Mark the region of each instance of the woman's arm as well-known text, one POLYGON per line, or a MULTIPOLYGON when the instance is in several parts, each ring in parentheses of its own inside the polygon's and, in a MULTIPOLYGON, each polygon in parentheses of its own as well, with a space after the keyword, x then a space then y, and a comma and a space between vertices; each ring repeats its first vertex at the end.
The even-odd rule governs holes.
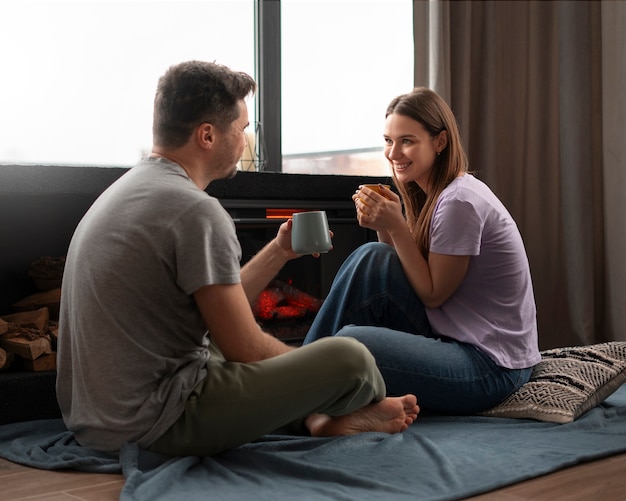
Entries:
POLYGON ((385 243, 393 246, 394 244, 392 239, 388 232, 384 230, 378 230, 377 233, 377 237, 379 242, 385 243))
POLYGON ((392 230, 390 234, 406 275, 413 288, 426 307, 435 308, 442 304, 457 290, 466 274, 469 263, 470 256, 458 256, 430 253, 426 261, 409 232, 396 232, 392 230))
POLYGON ((357 218, 360 225, 379 232, 379 241, 381 235, 388 239, 395 248, 407 277, 413 288, 426 306, 431 308, 438 307, 449 298, 460 285, 466 273, 469 262, 469 256, 454 256, 430 253, 427 261, 422 255, 410 232, 403 215, 399 197, 390 191, 386 196, 382 196, 374 191, 367 188, 361 188, 353 197, 357 210, 357 218))

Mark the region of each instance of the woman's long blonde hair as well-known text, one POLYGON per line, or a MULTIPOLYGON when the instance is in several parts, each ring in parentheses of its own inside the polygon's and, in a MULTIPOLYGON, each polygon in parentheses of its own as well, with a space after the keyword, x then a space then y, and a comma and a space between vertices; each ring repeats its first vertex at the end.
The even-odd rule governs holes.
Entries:
POLYGON ((386 117, 392 114, 402 115, 421 123, 432 137, 436 137, 443 131, 447 131, 447 145, 436 158, 429 175, 430 193, 425 193, 416 182, 399 183, 392 168, 394 182, 399 192, 404 205, 405 215, 410 231, 422 254, 427 260, 430 246, 430 232, 433 213, 439 195, 452 181, 462 173, 468 172, 468 160, 461 143, 460 135, 455 117, 447 103, 438 94, 427 88, 419 87, 408 93, 394 98, 387 108, 386 117))

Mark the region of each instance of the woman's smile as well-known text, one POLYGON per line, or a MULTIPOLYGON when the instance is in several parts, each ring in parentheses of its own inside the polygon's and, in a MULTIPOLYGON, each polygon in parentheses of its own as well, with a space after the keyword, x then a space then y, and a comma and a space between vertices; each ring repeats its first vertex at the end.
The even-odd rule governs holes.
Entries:
POLYGON ((403 171, 410 167, 412 163, 412 162, 408 161, 410 162, 398 163, 394 163, 393 166, 394 170, 399 171, 403 171))

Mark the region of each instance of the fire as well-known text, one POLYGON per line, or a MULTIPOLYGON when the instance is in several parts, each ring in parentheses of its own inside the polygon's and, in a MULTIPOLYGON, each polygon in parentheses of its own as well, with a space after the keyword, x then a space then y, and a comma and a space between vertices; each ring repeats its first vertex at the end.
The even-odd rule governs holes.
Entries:
POLYGON ((290 219, 294 213, 299 212, 305 212, 305 209, 283 208, 266 208, 266 214, 265 219, 290 219))
POLYGON ((322 302, 321 300, 301 291, 289 284, 278 281, 273 281, 259 296, 253 305, 253 310, 255 317, 261 320, 278 320, 294 318, 301 318, 305 316, 309 313, 316 313, 320 309, 322 302))

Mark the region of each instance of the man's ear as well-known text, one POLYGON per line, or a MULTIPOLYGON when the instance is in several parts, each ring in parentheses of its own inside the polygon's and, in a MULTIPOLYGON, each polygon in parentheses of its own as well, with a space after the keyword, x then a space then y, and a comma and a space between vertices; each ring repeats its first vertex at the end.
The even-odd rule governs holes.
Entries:
POLYGON ((215 127, 211 124, 207 122, 204 122, 197 127, 195 132, 197 141, 200 146, 206 149, 209 149, 213 147, 215 136, 215 127))

